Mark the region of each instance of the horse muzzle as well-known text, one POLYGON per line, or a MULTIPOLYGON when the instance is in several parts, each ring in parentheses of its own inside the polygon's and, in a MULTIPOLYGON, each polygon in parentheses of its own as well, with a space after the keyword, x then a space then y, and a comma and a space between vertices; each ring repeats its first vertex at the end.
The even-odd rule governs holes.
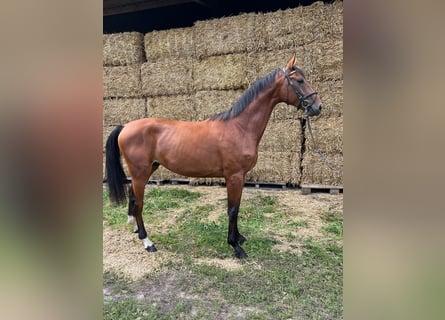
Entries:
POLYGON ((305 109, 307 115, 310 116, 315 116, 319 115, 323 107, 323 105, 322 104, 316 105, 313 104, 308 106, 305 109))

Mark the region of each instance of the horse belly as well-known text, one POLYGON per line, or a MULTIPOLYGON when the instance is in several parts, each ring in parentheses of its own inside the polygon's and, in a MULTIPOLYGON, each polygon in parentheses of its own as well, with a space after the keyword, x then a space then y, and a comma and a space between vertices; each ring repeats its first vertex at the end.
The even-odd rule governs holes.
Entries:
POLYGON ((186 156, 182 155, 171 158, 163 163, 161 161, 161 165, 174 172, 178 174, 190 177, 222 177, 223 173, 222 168, 220 161, 214 157, 210 156, 197 156, 195 152, 194 154, 189 154, 186 156))
POLYGON ((222 165, 222 161, 216 144, 209 141, 204 142, 204 139, 196 140, 189 136, 189 139, 181 139, 176 142, 172 139, 167 139, 170 143, 158 143, 157 149, 158 153, 158 162, 167 169, 181 175, 192 177, 221 177, 223 174, 222 165))

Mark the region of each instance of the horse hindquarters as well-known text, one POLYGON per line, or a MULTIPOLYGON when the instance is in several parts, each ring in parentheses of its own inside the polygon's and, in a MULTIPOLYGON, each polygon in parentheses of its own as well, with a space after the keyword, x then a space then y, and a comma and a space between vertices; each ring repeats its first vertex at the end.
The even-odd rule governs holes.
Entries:
POLYGON ((140 127, 134 126, 138 123, 134 122, 126 125, 127 130, 123 131, 119 139, 119 144, 130 174, 132 182, 129 189, 128 222, 133 225, 133 231, 138 234, 138 238, 143 241, 144 248, 150 252, 158 251, 153 243, 148 237, 144 224, 142 215, 145 187, 152 173, 156 170, 158 166, 154 164, 150 165, 152 161, 151 157, 152 151, 145 143, 145 137, 142 136, 144 132, 140 127))

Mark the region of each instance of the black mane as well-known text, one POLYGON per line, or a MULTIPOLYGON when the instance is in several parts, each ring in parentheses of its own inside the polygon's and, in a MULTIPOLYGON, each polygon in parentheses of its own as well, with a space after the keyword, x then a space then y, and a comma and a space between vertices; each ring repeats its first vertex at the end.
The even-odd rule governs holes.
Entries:
POLYGON ((236 117, 243 112, 248 105, 257 97, 259 93, 269 87, 272 83, 277 73, 281 69, 277 69, 272 72, 264 77, 259 79, 253 83, 253 85, 243 93, 239 100, 228 110, 214 115, 209 119, 213 121, 216 120, 220 120, 225 121, 236 117))

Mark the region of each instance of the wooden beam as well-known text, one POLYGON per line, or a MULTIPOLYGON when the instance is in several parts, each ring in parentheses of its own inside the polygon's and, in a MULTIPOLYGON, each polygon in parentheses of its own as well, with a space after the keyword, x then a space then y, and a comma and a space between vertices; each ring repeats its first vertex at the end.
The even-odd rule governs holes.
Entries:
POLYGON ((134 1, 111 0, 107 1, 104 1, 103 15, 105 16, 126 13, 145 10, 174 5, 190 3, 195 2, 194 0, 152 0, 144 1, 138 0, 134 1))

